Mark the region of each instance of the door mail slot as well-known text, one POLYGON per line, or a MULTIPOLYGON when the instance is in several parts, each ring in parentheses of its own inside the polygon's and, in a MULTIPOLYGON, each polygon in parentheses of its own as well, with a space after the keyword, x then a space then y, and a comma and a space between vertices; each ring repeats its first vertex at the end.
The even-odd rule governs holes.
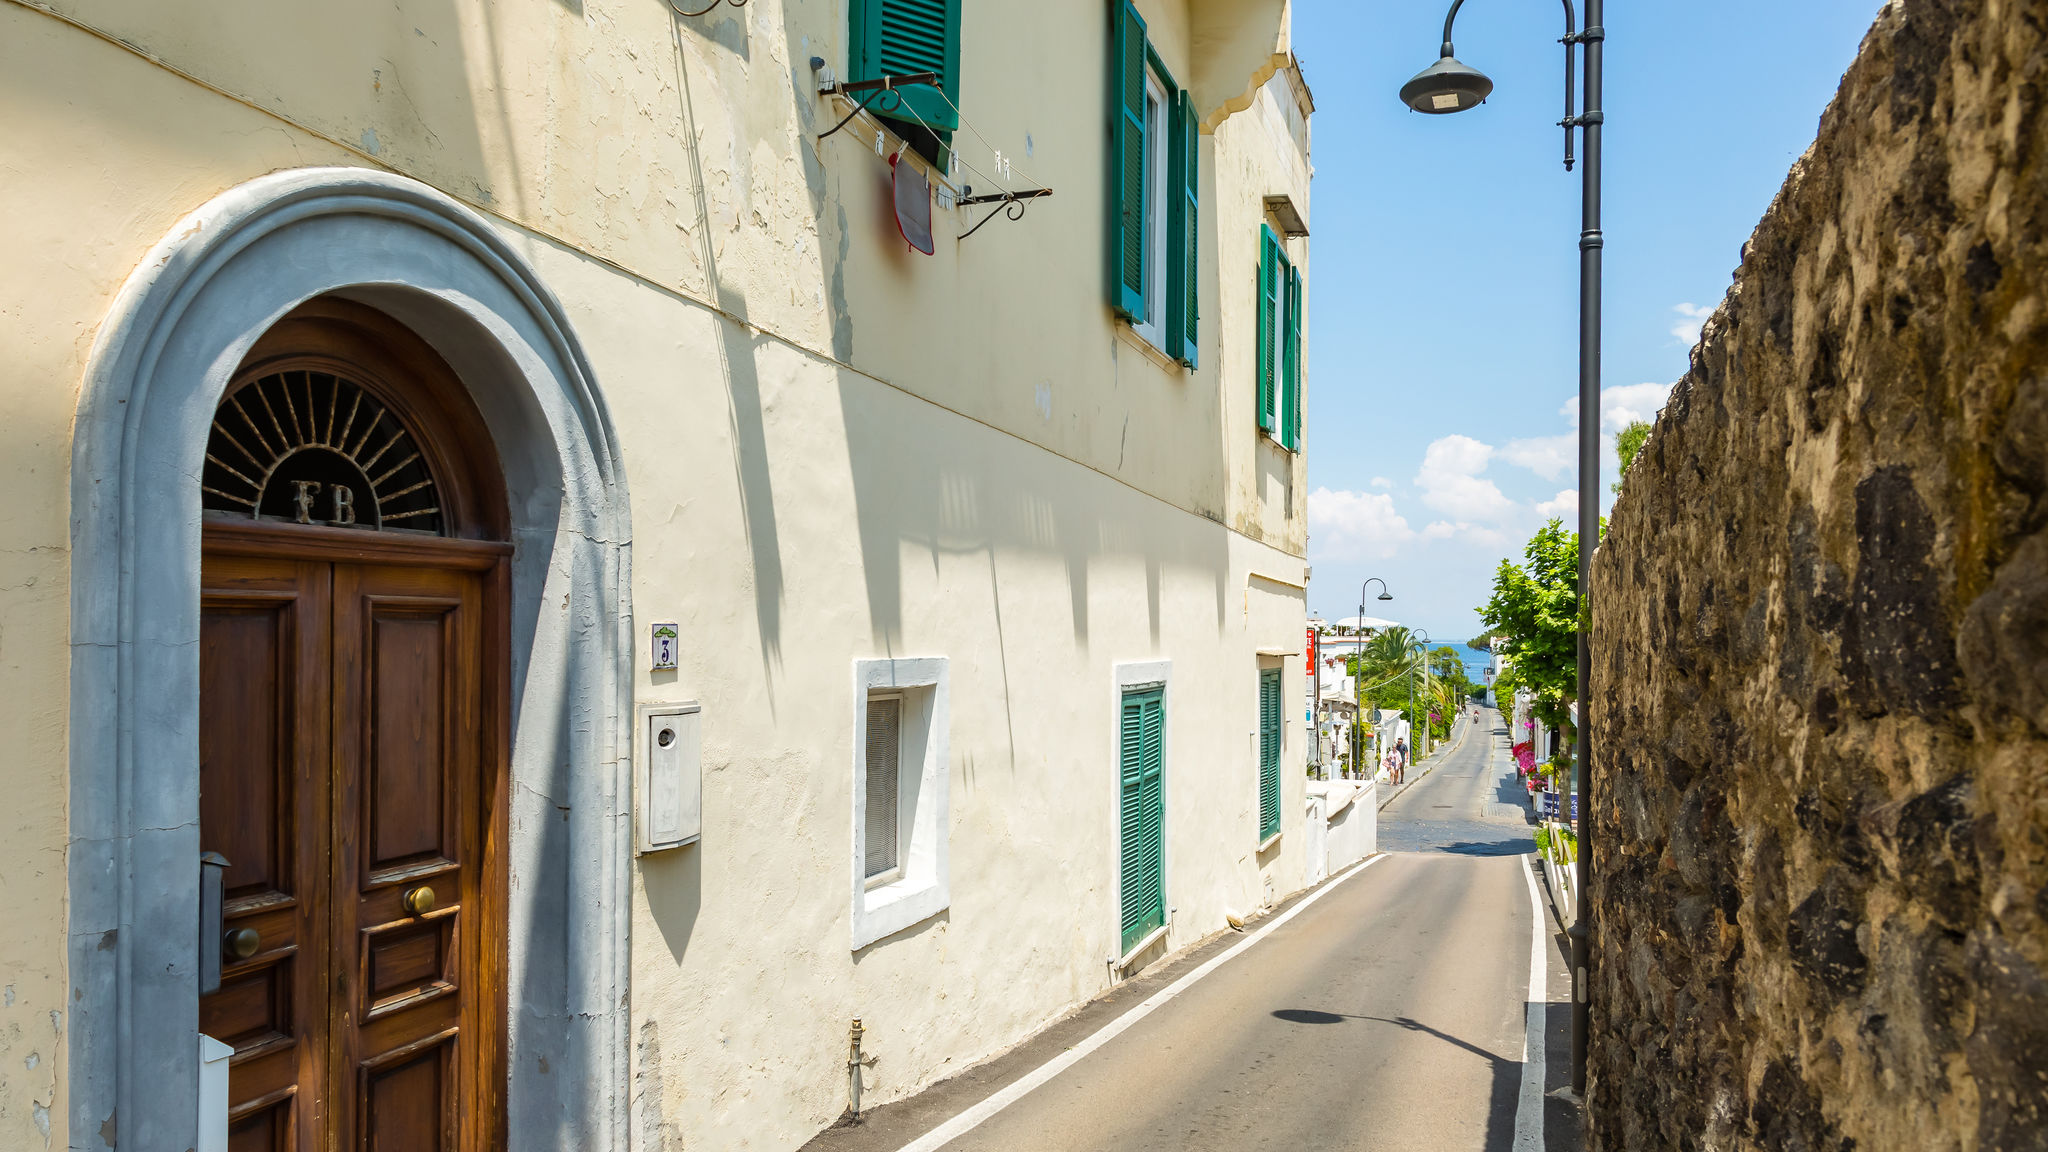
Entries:
POLYGON ((644 705, 640 710, 639 754, 636 758, 635 805, 636 852, 642 854, 684 846, 700 839, 702 806, 701 754, 701 709, 696 702, 667 705, 644 705))

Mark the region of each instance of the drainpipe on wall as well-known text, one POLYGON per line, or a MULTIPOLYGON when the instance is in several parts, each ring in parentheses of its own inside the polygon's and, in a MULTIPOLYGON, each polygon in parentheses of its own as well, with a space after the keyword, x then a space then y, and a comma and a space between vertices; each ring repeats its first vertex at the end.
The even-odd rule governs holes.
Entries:
POLYGON ((850 1047, 848 1063, 848 1073, 849 1109, 856 1120, 860 1117, 862 1084, 861 1075, 861 1045, 864 1028, 860 1018, 853 1018, 850 1029, 850 1047))

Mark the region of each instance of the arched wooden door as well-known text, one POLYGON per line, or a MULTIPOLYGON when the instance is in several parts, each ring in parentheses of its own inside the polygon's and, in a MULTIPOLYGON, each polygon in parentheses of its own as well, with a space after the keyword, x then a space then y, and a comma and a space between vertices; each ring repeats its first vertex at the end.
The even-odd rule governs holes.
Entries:
POLYGON ((230 1076, 230 1148, 466 1152, 503 1147, 505 836, 508 723, 505 508, 494 452, 465 390, 424 342, 380 313, 342 300, 319 300, 291 314, 261 340, 223 396, 204 467, 200 727, 202 849, 226 857, 221 989, 201 999, 200 1030, 235 1047, 230 1076))

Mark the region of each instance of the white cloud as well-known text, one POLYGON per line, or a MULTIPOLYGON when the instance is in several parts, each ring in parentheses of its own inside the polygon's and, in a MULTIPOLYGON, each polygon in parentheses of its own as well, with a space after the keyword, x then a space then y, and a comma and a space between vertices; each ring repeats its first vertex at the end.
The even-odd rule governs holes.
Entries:
POLYGON ((1489 547, 1497 547, 1506 543, 1508 538, 1504 532, 1491 526, 1441 520, 1429 523, 1419 535, 1426 540, 1457 539, 1469 543, 1489 547))
POLYGON ((1388 489, 1392 487, 1392 481, 1385 477, 1374 477, 1370 482, 1373 487, 1383 489, 1388 489))
POLYGON ((1569 434, 1555 436, 1511 440, 1499 450, 1500 457, 1509 463, 1526 468, 1547 480, 1557 480, 1575 466, 1576 436, 1569 434))
POLYGON ((1538 514, 1546 519, 1553 518, 1563 519, 1568 525, 1575 524, 1578 511, 1578 495, 1575 489, 1566 489, 1559 491, 1553 499, 1536 503, 1535 508, 1538 514))
POLYGON ((1612 434, 1633 423, 1653 421, 1669 397, 1673 386, 1665 383, 1645 383, 1604 389, 1602 393, 1602 431, 1612 434))
POLYGON ((1496 450, 1492 446, 1466 436, 1454 435, 1436 439, 1426 449, 1424 461, 1415 478, 1425 504, 1459 522, 1496 521, 1509 516, 1514 507, 1493 482, 1480 476, 1496 450))
POLYGON ((1684 317, 1669 330, 1674 338, 1681 344, 1689 348, 1698 343, 1704 323, 1712 314, 1713 308, 1697 306, 1689 302, 1674 305, 1673 311, 1684 317))
POLYGON ((1309 495, 1307 508, 1310 535, 1318 553, 1331 560, 1381 558, 1392 556, 1399 545, 1413 539, 1415 534, 1404 517, 1398 514, 1391 495, 1317 488, 1309 495))
MULTIPOLYGON (((1602 434, 1611 436, 1631 423, 1639 421, 1652 422, 1670 395, 1673 385, 1653 382, 1602 389, 1601 397, 1602 434)), ((1575 429, 1578 425, 1578 397, 1574 395, 1567 398, 1559 410, 1575 429)))

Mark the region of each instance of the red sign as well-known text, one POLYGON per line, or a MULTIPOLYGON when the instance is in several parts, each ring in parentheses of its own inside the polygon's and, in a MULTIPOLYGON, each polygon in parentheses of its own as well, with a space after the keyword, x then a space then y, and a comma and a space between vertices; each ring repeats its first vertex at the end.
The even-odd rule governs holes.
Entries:
POLYGON ((1312 677, 1318 674, 1316 670, 1317 650, 1317 634, 1313 628, 1309 628, 1307 632, 1306 665, 1312 677))

